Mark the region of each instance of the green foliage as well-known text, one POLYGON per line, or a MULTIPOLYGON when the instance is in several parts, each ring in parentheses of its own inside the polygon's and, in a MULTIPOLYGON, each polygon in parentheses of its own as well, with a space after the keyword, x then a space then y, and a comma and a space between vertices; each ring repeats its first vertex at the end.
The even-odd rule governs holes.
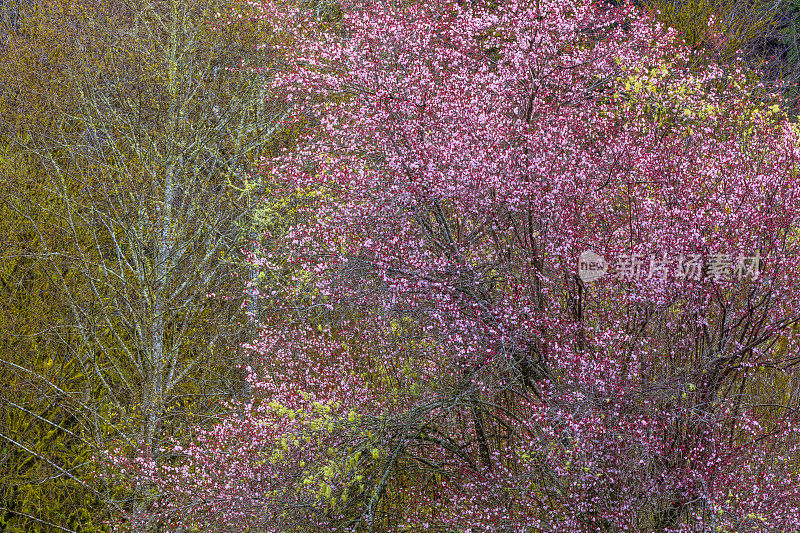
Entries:
POLYGON ((704 49, 716 62, 729 63, 736 59, 737 52, 750 53, 754 51, 757 41, 775 26, 775 2, 740 0, 647 0, 647 5, 656 12, 659 20, 678 31, 691 47, 704 49))
POLYGON ((791 117, 796 117, 800 78, 800 2, 796 0, 779 0, 775 2, 759 0, 644 0, 647 7, 655 11, 657 19, 680 32, 698 54, 698 64, 702 66, 712 62, 727 70, 744 64, 753 68, 750 78, 763 82, 765 86, 782 94, 783 105, 791 117))
MULTIPOLYGON (((65 528, 76 531, 100 531, 104 513, 99 494, 103 489, 94 486, 90 457, 93 448, 83 435, 90 421, 75 415, 70 393, 80 395, 84 377, 70 356, 69 337, 61 329, 65 312, 52 273, 41 259, 41 252, 53 236, 49 230, 58 222, 42 210, 31 211, 39 226, 21 215, 11 197, 15 191, 26 190, 30 199, 37 204, 57 208, 57 200, 43 184, 44 169, 22 149, 26 140, 20 139, 20 144, 3 143, 0 147, 0 173, 5 181, 0 197, 0 233, 3 242, 0 257, 0 531, 44 531, 65 528)), ((65 264, 61 266, 66 274, 69 270, 65 264)))
POLYGON ((782 18, 773 35, 769 36, 774 43, 770 50, 766 68, 781 86, 787 102, 796 114, 797 102, 800 97, 800 0, 784 0, 779 7, 782 18))
POLYGON ((0 530, 13 532, 70 530, 80 532, 106 531, 106 501, 109 497, 108 488, 95 475, 95 466, 91 459, 96 449, 87 437, 87 425, 92 423, 72 410, 68 395, 58 393, 73 390, 79 386, 84 378, 72 362, 62 360, 57 362, 41 353, 35 364, 28 364, 36 373, 27 377, 9 372, 5 365, 0 372, 4 380, 0 404, 1 445, 0 482, 0 530), (58 390, 52 388, 48 391, 42 385, 46 382, 54 383, 58 390))

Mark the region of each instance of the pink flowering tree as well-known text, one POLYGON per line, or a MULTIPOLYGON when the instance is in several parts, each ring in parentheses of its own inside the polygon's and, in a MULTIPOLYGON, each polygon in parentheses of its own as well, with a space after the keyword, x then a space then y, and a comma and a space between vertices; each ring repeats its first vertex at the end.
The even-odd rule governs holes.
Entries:
POLYGON ((297 151, 266 163, 264 171, 301 199, 283 249, 266 250, 252 260, 262 269, 280 270, 290 282, 260 289, 272 311, 252 349, 252 399, 230 405, 230 415, 168 451, 175 459, 165 464, 120 462, 125 472, 160 489, 150 513, 174 530, 357 531, 796 531, 800 526, 796 379, 800 194, 798 133, 777 108, 762 103, 743 71, 708 67, 700 72, 678 36, 633 10, 575 1, 442 2, 346 3, 322 16, 276 3, 259 6, 291 44, 276 86, 295 106, 293 120, 312 126, 297 151))

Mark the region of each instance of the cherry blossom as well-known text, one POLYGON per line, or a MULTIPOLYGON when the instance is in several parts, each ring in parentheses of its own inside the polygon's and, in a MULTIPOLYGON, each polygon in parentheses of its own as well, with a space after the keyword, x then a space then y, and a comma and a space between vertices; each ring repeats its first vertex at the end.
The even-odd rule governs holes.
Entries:
POLYGON ((314 191, 298 209, 306 222, 291 228, 281 260, 294 266, 293 284, 263 290, 276 310, 253 345, 252 399, 230 405, 231 414, 173 452, 181 458, 173 465, 122 465, 127 472, 158 485, 161 497, 151 511, 172 525, 277 531, 793 531, 800 528, 795 367, 800 358, 796 335, 798 300, 797 266, 800 201, 798 130, 778 109, 752 98, 759 91, 741 70, 699 69, 678 35, 634 9, 582 2, 541 0, 488 2, 342 3, 339 19, 271 3, 262 6, 276 28, 287 33, 286 64, 274 84, 295 105, 290 121, 309 126, 297 150, 264 163, 263 172, 282 182, 286 191, 314 191), (578 256, 587 249, 607 258, 649 258, 715 257, 692 277, 672 263, 660 274, 582 281, 577 274, 578 256), (735 259, 759 256, 760 274, 734 278, 735 259))

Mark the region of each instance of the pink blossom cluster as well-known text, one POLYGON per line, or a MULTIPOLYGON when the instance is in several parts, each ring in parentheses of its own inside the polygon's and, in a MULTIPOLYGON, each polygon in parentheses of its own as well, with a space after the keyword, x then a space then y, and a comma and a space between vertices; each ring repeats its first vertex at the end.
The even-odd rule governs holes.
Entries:
POLYGON ((798 130, 784 118, 755 113, 743 70, 698 69, 679 36, 634 9, 570 0, 371 2, 342 2, 339 19, 274 3, 264 4, 273 25, 284 33, 286 63, 273 89, 292 103, 296 123, 313 124, 295 152, 265 162, 264 169, 291 189, 317 192, 305 207, 308 223, 291 228, 284 255, 295 269, 296 290, 272 290, 267 296, 281 313, 265 322, 263 337, 250 346, 257 358, 249 374, 255 397, 231 408, 233 414, 201 432, 173 464, 126 469, 160 488, 152 511, 170 524, 240 531, 256 526, 266 531, 797 531, 800 527, 796 393, 790 386, 799 357, 795 328, 799 308, 797 274, 800 198, 798 130), (591 248, 603 257, 649 255, 664 248, 704 256, 724 250, 733 257, 760 255, 760 277, 722 284, 712 277, 678 279, 655 276, 583 284, 575 272, 580 252, 591 248), (681 109, 704 109, 705 116, 689 117, 681 109))

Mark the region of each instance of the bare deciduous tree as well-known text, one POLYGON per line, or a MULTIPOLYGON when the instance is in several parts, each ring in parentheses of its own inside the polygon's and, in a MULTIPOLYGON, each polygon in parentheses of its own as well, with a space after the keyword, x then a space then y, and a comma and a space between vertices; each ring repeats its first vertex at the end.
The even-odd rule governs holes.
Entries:
MULTIPOLYGON (((79 95, 74 114, 63 117, 59 144, 44 143, 30 148, 48 169, 51 197, 46 201, 20 192, 13 200, 15 213, 28 221, 42 244, 38 254, 58 283, 70 317, 55 330, 62 337, 85 379, 82 391, 60 391, 75 399, 97 451, 120 445, 158 460, 159 447, 178 412, 191 401, 237 392, 235 357, 225 353, 242 327, 242 291, 249 272, 239 268, 238 254, 249 235, 245 229, 251 203, 242 197, 243 181, 259 152, 279 127, 282 111, 264 90, 268 68, 259 73, 237 69, 243 57, 259 68, 268 67, 267 55, 255 51, 243 56, 248 36, 227 26, 209 27, 222 6, 212 0, 192 2, 157 0, 127 6, 128 20, 115 25, 98 19, 95 26, 78 24, 72 37, 77 47, 94 46, 108 67, 70 72, 79 95), (33 213, 48 210, 47 227, 33 213)), ((135 505, 142 508, 148 504, 147 488, 143 488, 135 505)))

